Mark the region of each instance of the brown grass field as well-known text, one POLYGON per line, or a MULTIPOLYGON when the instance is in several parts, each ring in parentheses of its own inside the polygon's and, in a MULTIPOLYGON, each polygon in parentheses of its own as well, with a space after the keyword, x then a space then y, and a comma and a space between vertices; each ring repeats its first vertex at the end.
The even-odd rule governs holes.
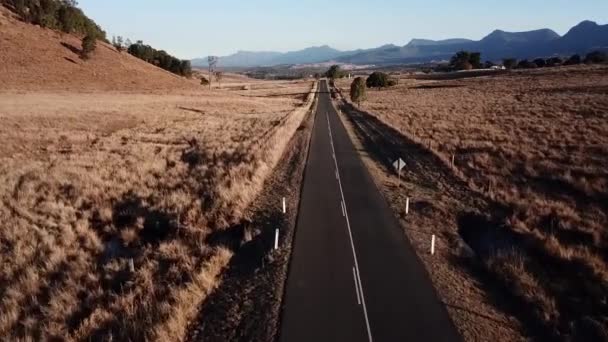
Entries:
MULTIPOLYGON (((222 269, 232 255, 227 249, 207 247, 205 237, 215 230, 222 229, 242 218, 243 212, 259 191, 306 112, 310 97, 249 97, 219 91, 212 93, 164 95, 106 93, 86 94, 64 93, 0 93, 0 142, 0 216, 3 227, 0 232, 2 250, 0 320, 0 335, 15 338, 67 337, 79 340, 112 334, 117 338, 174 340, 182 337, 186 326, 207 294, 216 286, 222 269), (133 260, 134 272, 130 271, 129 260, 133 260)), ((288 92, 309 93, 311 82, 276 85, 288 92)))
MULTIPOLYGON (((474 251, 482 268, 471 272, 482 285, 470 285, 470 289, 487 293, 479 298, 479 306, 485 306, 492 291, 503 307, 522 324, 524 331, 520 334, 545 339, 595 340, 599 336, 605 337, 608 326, 608 266, 608 232, 608 66, 581 66, 520 72, 490 77, 442 81, 428 81, 403 78, 397 87, 384 90, 368 90, 362 109, 368 122, 378 121, 387 137, 393 129, 416 151, 430 151, 436 160, 428 172, 441 174, 436 183, 441 183, 428 209, 435 214, 417 221, 417 216, 405 220, 411 229, 442 229, 440 225, 447 225, 446 239, 453 241, 461 237, 474 251), (438 222, 436 217, 449 217, 451 221, 438 222), (450 192, 462 182, 464 189, 450 192), (411 227, 414 222, 430 226, 411 227)), ((458 285, 446 283, 448 279, 454 280, 454 274, 444 277, 436 276, 442 266, 422 255, 444 300, 453 300, 466 308, 475 308, 476 304, 448 294, 458 285)), ((412 182, 410 192, 429 193, 431 185, 412 182)), ((469 340, 483 337, 470 329, 462 334, 469 340)), ((349 81, 341 80, 338 85, 347 97, 349 81)), ((418 179, 414 171, 404 177, 418 179)), ((458 253, 452 243, 448 253, 458 253)), ((497 316, 482 309, 483 315, 497 316)), ((393 207, 401 212, 402 203, 393 207)))

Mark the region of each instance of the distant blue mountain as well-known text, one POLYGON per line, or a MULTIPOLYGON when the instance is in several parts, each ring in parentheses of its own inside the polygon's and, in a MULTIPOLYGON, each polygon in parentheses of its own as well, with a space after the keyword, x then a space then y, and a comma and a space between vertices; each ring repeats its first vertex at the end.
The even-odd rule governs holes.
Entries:
MULTIPOLYGON (((576 53, 583 54, 596 49, 608 49, 608 25, 602 25, 589 21, 583 21, 572 29, 562 37, 551 29, 544 29, 522 32, 508 32, 500 30, 494 31, 479 41, 459 38, 442 40, 413 39, 406 46, 398 46, 391 44, 369 49, 361 49, 350 51, 341 51, 325 45, 286 53, 274 52, 252 52, 240 51, 230 56, 220 57, 219 66, 228 67, 241 67, 268 66, 286 64, 306 64, 333 61, 344 63, 361 64, 393 64, 447 59, 460 50, 478 51, 482 53, 482 58, 486 60, 495 60, 508 57, 519 58, 530 58, 554 55, 568 55, 576 53)), ((192 60, 194 66, 202 67, 207 66, 207 58, 192 60)))

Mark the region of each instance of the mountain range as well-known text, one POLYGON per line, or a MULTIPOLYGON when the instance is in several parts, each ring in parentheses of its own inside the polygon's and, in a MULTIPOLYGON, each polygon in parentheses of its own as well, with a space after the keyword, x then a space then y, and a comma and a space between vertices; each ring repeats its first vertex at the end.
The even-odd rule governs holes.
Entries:
MULTIPOLYGON (((603 50, 608 49, 608 25, 600 25, 591 21, 584 21, 570 29, 563 37, 549 29, 544 29, 522 32, 508 32, 497 29, 479 41, 459 38, 442 40, 412 39, 406 46, 399 46, 391 44, 384 45, 376 48, 347 51, 342 51, 332 48, 327 45, 307 48, 302 50, 283 53, 279 52, 263 52, 241 51, 225 57, 220 57, 218 65, 222 67, 245 67, 319 63, 331 61, 340 63, 385 65, 390 64, 425 62, 448 59, 456 52, 462 50, 481 52, 483 60, 499 60, 506 57, 519 58, 526 58, 545 57, 555 55, 571 55, 577 53, 582 54, 598 49, 603 50)), ((207 58, 191 60, 194 66, 207 67, 207 58)))

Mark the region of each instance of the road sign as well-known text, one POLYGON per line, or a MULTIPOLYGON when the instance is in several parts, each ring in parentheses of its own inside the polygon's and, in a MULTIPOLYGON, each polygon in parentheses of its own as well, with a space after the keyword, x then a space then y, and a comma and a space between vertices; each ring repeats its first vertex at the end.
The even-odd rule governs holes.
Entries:
POLYGON ((398 173, 406 166, 405 162, 400 158, 394 162, 393 165, 395 169, 398 173))
POLYGON ((400 158, 394 162, 393 165, 398 175, 398 187, 400 187, 400 177, 402 169, 406 166, 405 162, 400 158))

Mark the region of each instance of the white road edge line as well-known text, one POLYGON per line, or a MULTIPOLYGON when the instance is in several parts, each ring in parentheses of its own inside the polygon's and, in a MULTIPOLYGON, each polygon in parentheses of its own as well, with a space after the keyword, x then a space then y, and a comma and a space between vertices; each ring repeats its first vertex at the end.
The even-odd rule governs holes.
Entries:
MULTIPOLYGON (((346 221, 352 250, 353 254, 356 272, 356 277, 358 281, 360 289, 361 300, 368 334, 368 338, 370 342, 374 341, 371 334, 371 329, 368 316, 362 284, 358 270, 359 269, 356 252, 353 239, 347 210, 340 177, 338 177, 338 183, 342 200, 344 207, 346 221)), ((327 111, 326 114, 330 136, 331 136, 331 125, 329 119, 329 115, 327 111)), ((336 170, 339 170, 337 160, 334 152, 334 159, 336 170)), ((333 150, 334 150, 333 137, 329 140, 333 150)))
POLYGON ((341 201, 341 207, 343 216, 345 216, 345 210, 344 203, 345 202, 341 201))
POLYGON ((360 293, 359 292, 359 287, 357 279, 357 275, 355 267, 353 267, 353 274, 355 285, 356 292, 358 305, 361 305, 360 293))

